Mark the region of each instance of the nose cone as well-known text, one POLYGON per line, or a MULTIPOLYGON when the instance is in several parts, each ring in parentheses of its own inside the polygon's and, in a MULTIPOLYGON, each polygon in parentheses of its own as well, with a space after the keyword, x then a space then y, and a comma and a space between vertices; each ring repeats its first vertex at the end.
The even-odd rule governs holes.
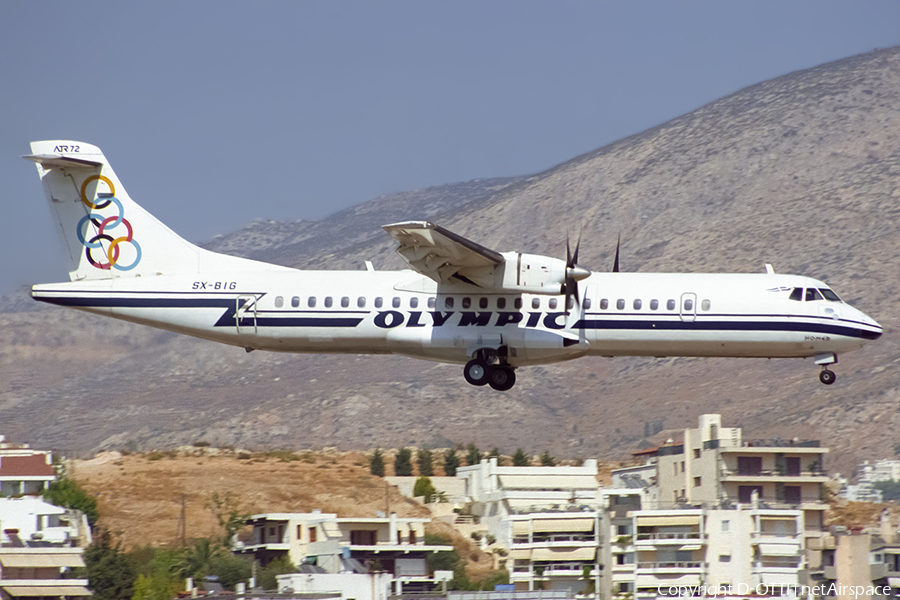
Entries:
POLYGON ((870 340, 874 340, 878 339, 882 336, 883 330, 882 326, 872 318, 857 309, 860 325, 860 334, 863 339, 870 340))

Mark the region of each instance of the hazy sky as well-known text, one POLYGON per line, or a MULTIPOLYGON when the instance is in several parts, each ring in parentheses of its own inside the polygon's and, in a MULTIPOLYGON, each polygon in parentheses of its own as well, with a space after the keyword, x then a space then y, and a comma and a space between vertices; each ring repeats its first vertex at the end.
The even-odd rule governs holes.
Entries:
POLYGON ((671 119, 739 89, 796 70, 900 43, 900 0, 834 2, 825 0, 759 1, 589 1, 316 2, 288 1, 68 2, 7 0, 0 5, 0 171, 4 184, 8 232, 0 238, 0 294, 29 283, 67 280, 60 249, 34 165, 22 159, 31 140, 66 139, 92 143, 102 148, 132 197, 184 237, 198 242, 239 228, 254 219, 318 219, 381 194, 471 179, 533 173, 671 119))

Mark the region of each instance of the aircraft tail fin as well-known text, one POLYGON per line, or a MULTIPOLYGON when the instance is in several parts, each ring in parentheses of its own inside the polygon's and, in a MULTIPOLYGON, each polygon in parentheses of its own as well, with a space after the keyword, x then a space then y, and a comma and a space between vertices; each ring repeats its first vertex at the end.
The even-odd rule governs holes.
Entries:
POLYGON ((183 239, 132 200, 99 148, 85 143, 58 140, 31 142, 32 154, 24 157, 36 163, 43 186, 69 259, 70 278, 74 280, 145 276, 198 271, 202 254, 210 254, 183 239))

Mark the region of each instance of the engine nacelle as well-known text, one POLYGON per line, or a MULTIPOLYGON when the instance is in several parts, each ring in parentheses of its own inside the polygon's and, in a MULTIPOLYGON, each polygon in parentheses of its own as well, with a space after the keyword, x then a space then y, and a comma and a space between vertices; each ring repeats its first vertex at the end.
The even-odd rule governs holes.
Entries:
POLYGON ((501 253, 505 260, 504 264, 497 268, 497 274, 501 276, 502 280, 496 282, 497 287, 501 287, 504 291, 548 295, 562 295, 566 279, 566 263, 562 260, 546 256, 512 252, 501 253))

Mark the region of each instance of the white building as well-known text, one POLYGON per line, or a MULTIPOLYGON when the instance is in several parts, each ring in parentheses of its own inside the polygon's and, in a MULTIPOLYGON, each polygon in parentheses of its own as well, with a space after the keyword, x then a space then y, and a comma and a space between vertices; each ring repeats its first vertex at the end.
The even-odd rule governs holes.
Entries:
POLYGON ((287 558, 292 564, 310 566, 309 574, 367 574, 385 572, 390 574, 397 594, 401 589, 429 589, 434 582, 429 575, 425 558, 431 553, 454 550, 452 546, 440 545, 425 545, 424 540, 424 526, 430 519, 399 517, 393 513, 388 517, 362 518, 339 518, 336 514, 314 511, 310 513, 270 513, 253 515, 246 523, 254 527, 250 542, 234 546, 234 552, 252 556, 265 566, 275 558, 287 558))
POLYGON ((26 496, 14 498, 0 498, 0 600, 19 598, 50 597, 58 598, 90 596, 87 579, 62 578, 70 568, 85 567, 82 557, 83 545, 90 544, 90 531, 86 519, 82 513, 50 505, 39 498, 26 496))

